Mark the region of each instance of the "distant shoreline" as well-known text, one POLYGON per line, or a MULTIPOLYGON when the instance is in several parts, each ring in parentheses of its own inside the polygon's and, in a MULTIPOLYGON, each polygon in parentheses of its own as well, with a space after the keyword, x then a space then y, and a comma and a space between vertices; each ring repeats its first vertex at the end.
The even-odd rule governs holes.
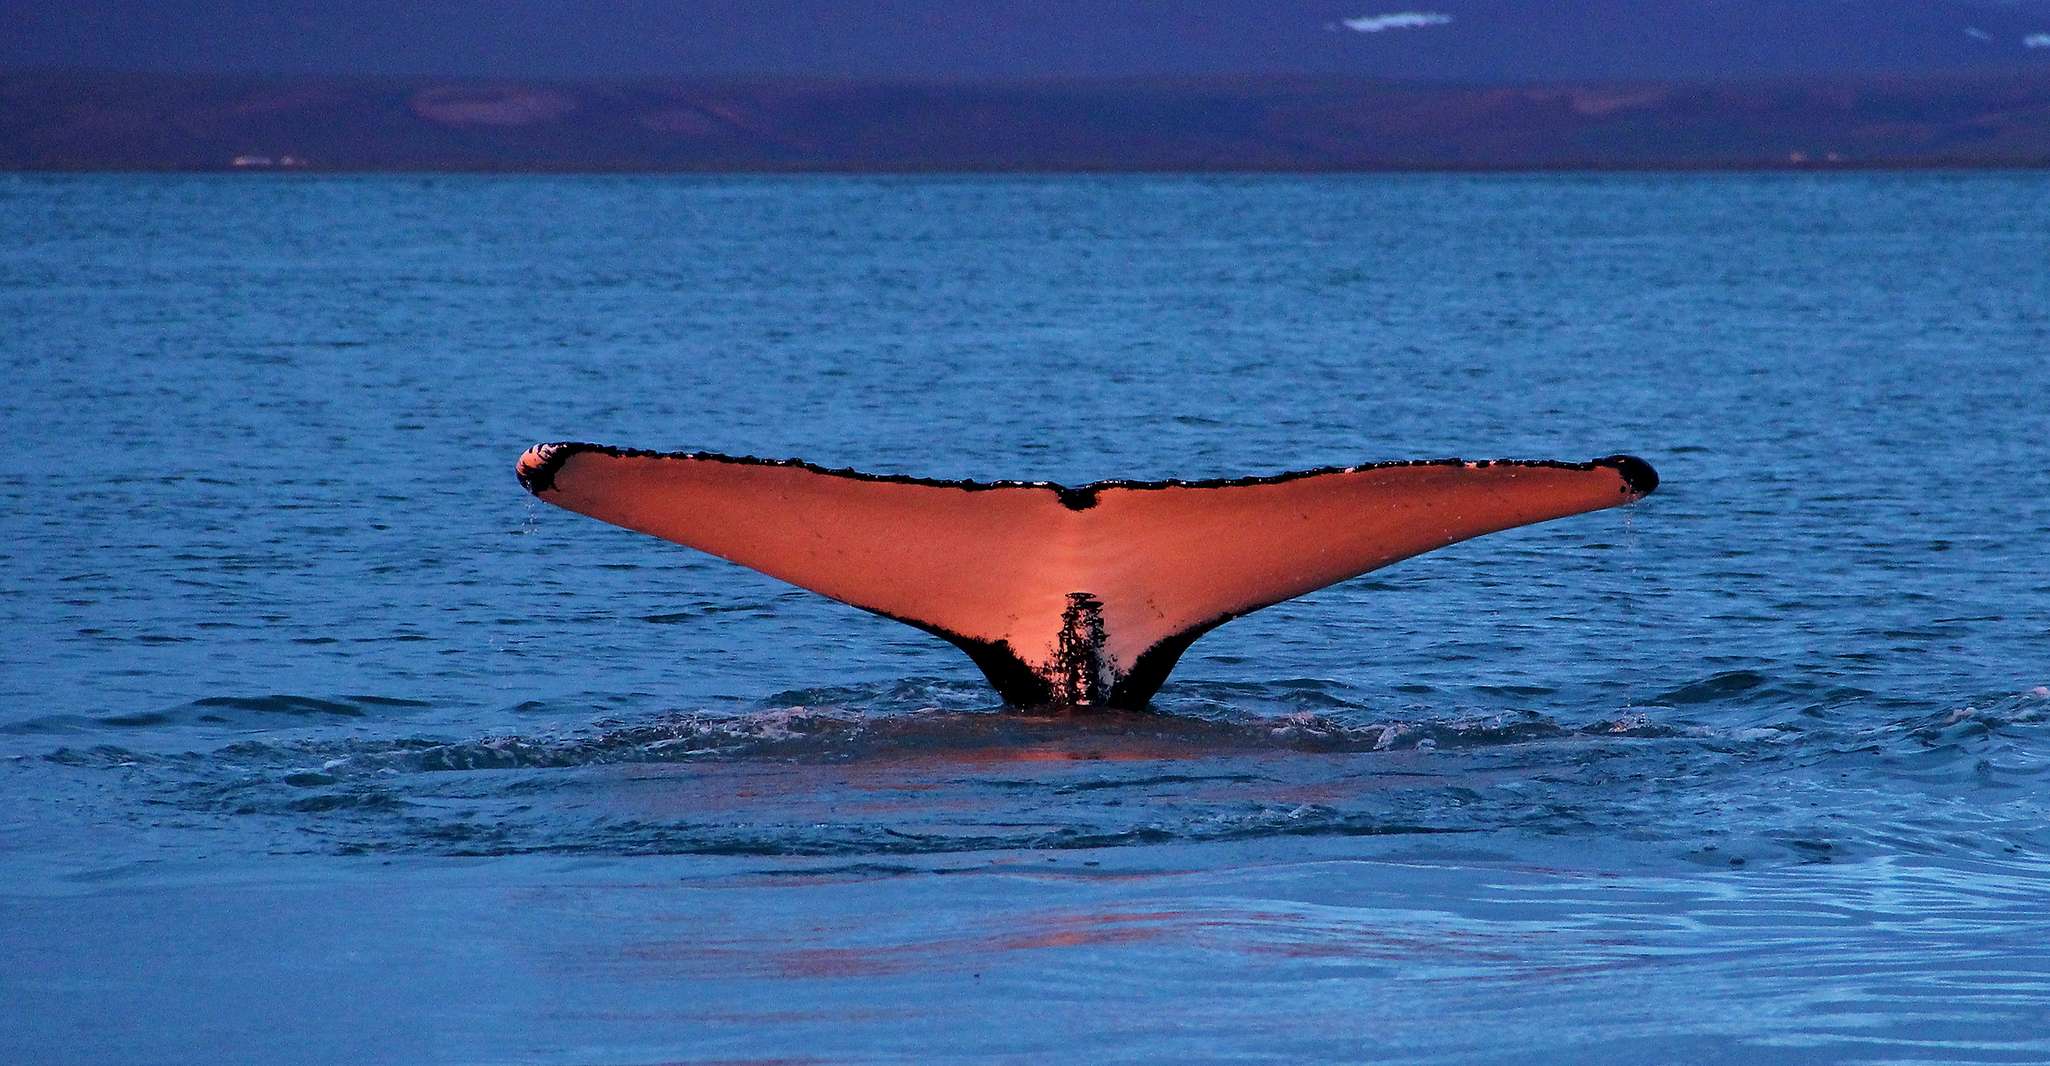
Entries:
POLYGON ((1938 75, 1787 80, 1486 85, 1290 78, 974 83, 774 81, 590 82, 106 74, 48 71, 0 73, 0 172, 123 172, 687 174, 1339 174, 1343 173, 1786 172, 2050 169, 2050 76, 1938 75))

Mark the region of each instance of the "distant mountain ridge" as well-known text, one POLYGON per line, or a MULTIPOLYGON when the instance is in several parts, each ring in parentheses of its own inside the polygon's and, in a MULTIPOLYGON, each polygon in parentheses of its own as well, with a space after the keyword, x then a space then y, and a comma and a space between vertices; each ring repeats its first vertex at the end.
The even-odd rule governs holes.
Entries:
POLYGON ((31 170, 297 168, 337 170, 863 171, 1146 170, 1300 170, 2050 165, 2050 74, 1879 76, 1698 82, 1645 81, 1501 85, 1454 85, 1325 78, 1126 79, 983 84, 798 80, 639 82, 249 77, 0 73, 0 167, 31 170))
POLYGON ((509 79, 646 79, 827 78, 868 82, 1202 78, 1243 75, 1485 82, 1715 81, 1735 78, 2050 72, 2050 0, 1023 0, 208 0, 0 0, 0 69, 56 68, 210 74, 509 79))

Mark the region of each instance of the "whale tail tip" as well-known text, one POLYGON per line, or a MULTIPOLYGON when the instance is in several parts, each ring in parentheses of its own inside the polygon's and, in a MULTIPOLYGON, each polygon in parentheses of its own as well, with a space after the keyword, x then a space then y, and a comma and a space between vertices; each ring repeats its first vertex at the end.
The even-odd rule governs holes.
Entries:
POLYGON ((1659 486, 1659 478, 1654 468, 1646 461, 1633 455, 1619 454, 1593 460, 1591 465, 1615 469, 1623 479, 1627 490, 1638 498, 1650 495, 1659 486))

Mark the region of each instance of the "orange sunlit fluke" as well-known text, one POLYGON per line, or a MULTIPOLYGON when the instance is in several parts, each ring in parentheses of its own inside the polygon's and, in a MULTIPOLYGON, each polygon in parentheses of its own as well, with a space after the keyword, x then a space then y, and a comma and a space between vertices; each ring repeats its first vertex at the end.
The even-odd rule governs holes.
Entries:
POLYGON ((1226 621, 1412 556, 1483 534, 1632 502, 1656 488, 1657 474, 1641 459, 1619 455, 1587 462, 1439 460, 1389 463, 1232 480, 1184 482, 1099 482, 1077 488, 1030 482, 955 482, 830 470, 797 461, 625 450, 581 442, 535 445, 516 464, 521 483, 545 502, 720 556, 807 589, 926 630, 965 649, 1008 703, 1143 707, 1193 640, 1226 621))

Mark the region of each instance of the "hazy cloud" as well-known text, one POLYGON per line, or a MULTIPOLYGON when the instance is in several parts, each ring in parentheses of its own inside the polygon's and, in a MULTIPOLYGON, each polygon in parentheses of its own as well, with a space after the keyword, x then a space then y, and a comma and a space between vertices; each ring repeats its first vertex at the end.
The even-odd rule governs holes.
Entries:
POLYGON ((2028 48, 2050 48, 2050 33, 2036 33, 2023 38, 2023 45, 2028 48))
POLYGON ((1354 17, 1340 20, 1340 24, 1346 28, 1361 33, 1378 33, 1390 30, 1423 28, 1448 24, 1454 21, 1450 15, 1432 12, 1417 12, 1411 11, 1354 17))
POLYGON ((1985 41, 1989 41, 1993 39, 1992 34, 1977 27, 1967 27, 1964 31, 1966 35, 1978 40, 1985 41))

